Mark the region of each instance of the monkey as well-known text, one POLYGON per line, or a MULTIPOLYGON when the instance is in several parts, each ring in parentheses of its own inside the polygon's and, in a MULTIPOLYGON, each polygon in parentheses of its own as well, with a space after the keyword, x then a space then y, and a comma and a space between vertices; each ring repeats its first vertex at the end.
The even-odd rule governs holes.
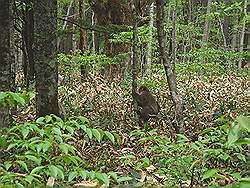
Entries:
POLYGON ((133 94, 134 100, 137 102, 138 106, 142 109, 138 112, 139 116, 139 124, 142 125, 147 122, 151 117, 155 117, 159 112, 160 111, 160 107, 158 103, 153 96, 150 91, 146 86, 141 86, 139 89, 139 93, 135 92, 133 94))

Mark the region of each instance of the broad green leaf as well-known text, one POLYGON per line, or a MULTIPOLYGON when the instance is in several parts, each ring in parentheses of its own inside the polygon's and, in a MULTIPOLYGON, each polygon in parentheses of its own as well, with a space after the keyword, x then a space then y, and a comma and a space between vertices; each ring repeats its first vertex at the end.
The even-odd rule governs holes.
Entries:
POLYGON ((99 131, 101 138, 102 141, 104 134, 104 132, 101 128, 97 128, 98 132, 99 131))
POLYGON ((8 171, 8 170, 12 165, 13 164, 9 161, 5 161, 3 165, 5 170, 8 171))
POLYGON ((113 134, 115 138, 118 142, 119 143, 121 144, 122 143, 122 139, 118 133, 114 132, 111 133, 113 134))
POLYGON ((36 121, 36 123, 41 124, 43 124, 45 119, 44 117, 39 117, 36 121))
POLYGON ((87 128, 86 131, 85 131, 89 138, 92 139, 93 134, 92 133, 91 129, 89 128, 87 128))
POLYGON ((56 180, 58 173, 58 169, 55 165, 51 165, 48 167, 50 172, 50 176, 54 177, 56 180))
POLYGON ((113 172, 109 172, 108 175, 110 175, 117 183, 118 177, 117 173, 113 172))
POLYGON ((8 93, 6 92, 0 92, 0 104, 3 100, 4 99, 8 96, 8 93))
POLYGON ((241 145, 250 145, 250 138, 242 138, 244 139, 240 139, 236 141, 236 144, 241 145))
POLYGON ((79 115, 79 119, 80 119, 82 123, 89 123, 89 121, 86 117, 80 116, 79 115))
POLYGON ((25 101, 21 96, 21 95, 16 93, 10 92, 10 94, 16 102, 22 105, 26 104, 25 103, 25 101))
POLYGON ((202 179, 203 180, 214 177, 217 173, 219 171, 216 169, 210 169, 208 170, 203 174, 202 179))
POLYGON ((48 115, 46 115, 45 118, 45 122, 48 123, 52 122, 52 117, 48 115))
POLYGON ((60 144, 59 147, 62 152, 66 155, 68 154, 68 146, 65 144, 60 144))
POLYGON ((98 142, 101 142, 101 135, 97 129, 92 129, 92 132, 94 136, 98 142))
POLYGON ((25 175, 25 182, 26 180, 29 184, 33 184, 32 183, 35 178, 31 175, 27 175, 26 177, 25 175))
POLYGON ((121 177, 116 181, 119 183, 121 183, 125 181, 129 181, 133 179, 134 178, 127 176, 123 176, 125 177, 121 177))
POLYGON ((62 136, 62 133, 60 129, 55 127, 53 127, 52 130, 53 133, 58 135, 61 136, 62 136))
POLYGON ((115 143, 115 139, 112 133, 111 133, 107 131, 104 132, 105 134, 113 144, 115 143))
POLYGON ((70 172, 68 178, 68 182, 70 182, 74 180, 77 176, 77 172, 73 171, 74 172, 70 172))
POLYGON ((236 120, 237 120, 237 122, 241 125, 239 126, 245 129, 249 132, 250 132, 250 118, 245 116, 238 116, 236 120))
POLYGON ((95 172, 92 171, 88 173, 88 177, 92 180, 95 179, 95 172))
POLYGON ((43 144, 44 143, 41 143, 36 145, 36 150, 38 153, 41 152, 43 144))
POLYGON ((96 178, 100 181, 106 185, 104 186, 107 186, 108 187, 110 183, 109 179, 107 175, 103 173, 98 173, 97 171, 96 176, 96 178))
POLYGON ((10 106, 14 107, 15 106, 15 102, 13 97, 11 96, 7 97, 6 99, 10 106))
POLYGON ((43 168, 44 169, 46 167, 43 166, 37 166, 39 167, 35 167, 31 172, 31 174, 36 174, 41 172, 43 168))
POLYGON ((148 167, 151 163, 151 162, 149 158, 147 157, 145 157, 140 160, 144 161, 144 162, 148 167))
POLYGON ((63 180, 64 180, 64 174, 63 167, 59 165, 57 165, 57 169, 58 177, 59 178, 63 180))
POLYGON ((48 151, 51 146, 51 143, 47 141, 42 145, 42 148, 44 153, 48 151))
POLYGON ((7 142, 6 138, 2 135, 0 135, 0 148, 6 147, 7 146, 7 142))
POLYGON ((22 168, 26 171, 28 172, 28 168, 26 163, 23 161, 19 160, 15 162, 18 163, 20 166, 22 168))
POLYGON ((27 137, 30 131, 28 128, 24 127, 21 129, 21 132, 24 140, 26 137, 27 137))
POLYGON ((74 134, 75 130, 75 129, 69 126, 66 126, 67 131, 72 135, 74 134))
POLYGON ((80 128, 85 132, 86 132, 87 128, 85 125, 79 125, 80 128))
POLYGON ((30 160, 35 162, 37 164, 35 165, 40 165, 42 160, 41 158, 38 158, 34 156, 30 155, 26 155, 25 157, 30 160))
POLYGON ((88 172, 85 170, 81 170, 79 175, 80 175, 83 180, 86 180, 88 176, 88 172))
POLYGON ((232 127, 229 132, 228 135, 228 144, 230 145, 237 141, 239 137, 240 127, 238 123, 234 123, 233 122, 232 127))

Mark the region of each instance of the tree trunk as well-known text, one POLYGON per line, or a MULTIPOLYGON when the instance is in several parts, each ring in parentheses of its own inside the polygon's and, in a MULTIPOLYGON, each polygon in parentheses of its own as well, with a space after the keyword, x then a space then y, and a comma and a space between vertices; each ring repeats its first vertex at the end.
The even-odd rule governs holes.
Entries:
POLYGON ((164 5, 165 1, 163 0, 156 0, 156 14, 157 12, 156 19, 157 27, 158 39, 160 55, 161 60, 162 60, 166 75, 168 84, 170 91, 172 100, 175 106, 175 128, 177 133, 181 133, 182 134, 184 133, 183 118, 183 101, 181 96, 178 92, 177 88, 176 75, 175 77, 174 67, 176 59, 176 0, 174 3, 173 19, 172 22, 173 23, 172 28, 173 28, 172 33, 172 59, 171 61, 167 61, 166 41, 166 37, 164 29, 164 17, 165 19, 164 5))
POLYGON ((207 10, 206 14, 207 16, 204 26, 203 38, 201 39, 205 42, 207 42, 209 37, 210 23, 209 19, 208 18, 208 17, 210 13, 210 11, 212 0, 208 0, 207 3, 207 10))
MULTIPOLYGON (((242 28, 241 32, 240 41, 240 52, 243 52, 244 48, 244 41, 246 29, 246 24, 244 19, 242 28)), ((244 9, 243 7, 244 13, 244 17, 247 16, 247 5, 248 1, 246 0, 244 2, 244 9)), ((242 62, 240 59, 238 66, 240 68, 242 68, 242 62)))
POLYGON ((137 116, 138 106, 134 97, 137 89, 137 81, 138 63, 137 65, 138 59, 138 45, 137 47, 138 39, 138 23, 138 19, 136 11, 136 7, 133 0, 131 1, 134 3, 131 3, 132 5, 132 10, 134 19, 133 26, 133 30, 132 47, 132 93, 133 99, 134 113, 136 118, 137 116))
MULTIPOLYGON (((32 48, 33 42, 34 27, 33 12, 33 8, 29 9, 30 8, 26 8, 23 13, 24 17, 23 27, 22 30, 22 36, 23 56, 23 63, 24 75, 27 89, 28 87, 29 89, 30 82, 34 80, 35 72, 34 67, 33 52, 32 48)), ((33 0, 25 0, 23 1, 27 4, 26 5, 30 4, 30 6, 33 2, 33 0)))
MULTIPOLYGON (((79 48, 82 52, 86 50, 87 50, 87 31, 81 28, 80 29, 80 35, 79 48)), ((79 9, 80 25, 82 26, 85 21, 85 4, 84 0, 79 0, 79 9)), ((87 77, 88 74, 87 65, 82 65, 80 66, 81 72, 81 74, 82 80, 87 77)))
MULTIPOLYGON (((14 91, 14 87, 15 75, 13 71, 14 61, 14 57, 13 55, 14 51, 13 37, 14 39, 13 32, 13 20, 12 7, 13 1, 11 0, 0 0, 0 92, 10 91, 14 91)), ((0 103, 0 127, 6 127, 9 125, 10 121, 10 115, 8 105, 5 109, 0 103)))
POLYGON ((149 10, 150 10, 149 13, 150 20, 149 23, 149 42, 147 44, 146 62, 146 66, 144 67, 145 71, 142 71, 147 73, 149 69, 148 70, 148 66, 152 63, 152 47, 153 33, 154 17, 154 3, 152 3, 149 10))
MULTIPOLYGON (((223 28, 223 32, 225 37, 226 45, 229 45, 230 44, 229 29, 229 23, 230 25, 229 20, 229 16, 225 15, 224 19, 223 28)), ((232 0, 225 0, 226 5, 229 6, 232 2, 232 0)))
POLYGON ((58 98, 58 90, 57 86, 58 80, 58 63, 56 59, 57 45, 57 0, 44 0, 42 1, 38 0, 34 0, 34 53, 36 84, 37 95, 36 96, 36 113, 38 117, 43 116, 48 114, 52 114, 59 115, 58 98))
POLYGON ((66 30, 70 32, 65 35, 58 37, 57 44, 58 51, 69 52, 73 49, 73 34, 72 32, 73 28, 73 24, 71 22, 75 21, 72 19, 75 17, 71 16, 74 14, 74 0, 71 0, 71 1, 68 7, 65 7, 65 11, 67 8, 66 18, 64 22, 63 23, 62 29, 63 31, 66 30), (66 21, 69 20, 69 22, 66 21))

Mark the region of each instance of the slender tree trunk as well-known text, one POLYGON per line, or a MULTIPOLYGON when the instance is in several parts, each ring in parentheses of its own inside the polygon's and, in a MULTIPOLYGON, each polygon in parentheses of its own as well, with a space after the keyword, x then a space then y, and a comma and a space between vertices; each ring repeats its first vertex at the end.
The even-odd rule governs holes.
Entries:
MULTIPOLYGON (((96 40, 95 31, 93 31, 91 32, 92 40, 92 50, 95 51, 96 51, 96 40)), ((91 11, 92 15, 91 16, 91 24, 92 26, 95 25, 95 16, 94 11, 91 11)))
MULTIPOLYGON (((240 41, 240 52, 243 52, 244 48, 244 40, 246 29, 246 24, 244 19, 242 28, 241 32, 240 41)), ((248 0, 245 0, 244 2, 244 6, 243 11, 244 9, 244 14, 246 17, 247 13, 247 6, 248 0)), ((242 68, 242 62, 240 59, 238 66, 240 68, 242 68)))
MULTIPOLYGON (((87 31, 81 28, 80 29, 80 37, 79 48, 82 52, 86 50, 87 50, 88 45, 87 44, 87 31)), ((79 9, 80 25, 82 26, 85 21, 85 4, 84 0, 79 0, 79 9)), ((87 65, 81 65, 80 70, 81 68, 81 72, 82 80, 87 77, 88 74, 87 65)))
MULTIPOLYGON (((225 15, 224 19, 223 28, 223 32, 225 37, 226 45, 229 45, 230 44, 229 29, 229 23, 230 25, 229 21, 229 19, 230 21, 229 16, 225 15)), ((232 0, 225 0, 226 5, 230 5, 232 2, 232 0)))
MULTIPOLYGON (((15 80, 15 76, 13 70, 14 63, 15 59, 13 53, 14 55, 13 32, 13 13, 12 9, 13 1, 11 0, 0 0, 0 92, 13 91, 15 86, 14 82, 15 80)), ((8 106, 7 107, 3 107, 0 102, 0 127, 6 127, 9 125, 10 121, 10 110, 8 106)))
POLYGON ((150 10, 149 13, 150 20, 149 25, 149 42, 147 43, 147 47, 146 62, 146 66, 145 68, 147 73, 148 68, 148 64, 149 66, 152 62, 152 48, 153 32, 154 16, 154 3, 152 3, 149 10, 150 10))
POLYGON ((181 96, 178 92, 177 87, 177 83, 175 74, 174 69, 174 65, 176 61, 176 8, 176 0, 174 3, 173 19, 172 22, 173 23, 172 28, 173 28, 172 35, 172 61, 167 61, 166 44, 166 37, 164 29, 164 17, 165 19, 164 5, 165 1, 163 0, 156 0, 156 13, 157 13, 156 17, 157 29, 159 46, 160 56, 161 60, 162 60, 166 75, 169 88, 171 93, 171 97, 174 103, 175 107, 175 128, 177 133, 179 133, 184 134, 183 115, 183 101, 181 96))
POLYGON ((58 63, 56 59, 57 45, 57 0, 44 0, 42 1, 38 0, 34 0, 34 55, 36 78, 36 88, 37 92, 36 99, 37 104, 36 108, 36 112, 38 117, 43 116, 48 114, 52 114, 59 115, 58 98, 58 90, 57 86, 58 80, 58 63))
POLYGON ((135 117, 137 116, 138 106, 136 101, 134 97, 137 89, 137 81, 138 63, 137 65, 138 59, 138 45, 137 47, 138 39, 138 19, 136 8, 136 7, 135 3, 131 0, 132 9, 134 21, 133 24, 133 30, 132 47, 132 88, 133 104, 135 113, 135 117))
POLYGON ((218 24, 219 24, 222 37, 224 46, 224 49, 227 50, 227 42, 223 27, 223 24, 220 17, 218 15, 218 24))
MULTIPOLYGON (((205 42, 207 42, 209 37, 210 26, 210 22, 208 18, 206 18, 206 20, 204 26, 204 31, 202 40, 205 42)), ((207 17, 209 16, 211 7, 212 0, 208 0, 207 3, 207 11, 206 13, 207 17)))
MULTIPOLYGON (((71 0, 69 5, 67 9, 66 18, 66 19, 63 23, 62 30, 65 30, 67 26, 67 25, 71 28, 73 27, 72 23, 68 23, 67 20, 71 20, 72 22, 72 18, 71 16, 73 13, 74 12, 73 9, 74 0, 71 0)), ((61 37, 58 37, 57 44, 57 48, 60 52, 62 49, 63 51, 66 49, 62 48, 63 49, 59 48, 63 45, 60 44, 65 42, 64 38, 62 41, 61 37)), ((72 41, 72 35, 71 32, 70 34, 66 34, 69 35, 71 35, 70 37, 68 37, 66 38, 71 38, 72 41)), ((71 47, 71 49, 73 48, 73 44, 71 44, 69 48, 71 47)), ((69 52, 70 49, 65 50, 68 52, 69 52)))

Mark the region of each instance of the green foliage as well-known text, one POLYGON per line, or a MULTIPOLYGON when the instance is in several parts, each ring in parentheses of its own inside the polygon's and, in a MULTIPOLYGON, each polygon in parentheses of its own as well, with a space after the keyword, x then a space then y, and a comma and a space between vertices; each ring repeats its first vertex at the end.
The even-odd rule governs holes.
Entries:
POLYGON ((22 106, 26 104, 32 99, 36 96, 35 95, 33 92, 24 92, 21 94, 22 93, 6 92, 0 92, 0 104, 4 106, 2 107, 6 107, 7 105, 11 105, 9 106, 14 107, 16 105, 20 105, 22 106))
MULTIPOLYGON (((230 128, 230 121, 226 121, 226 123, 215 128, 208 128, 203 130, 200 134, 197 141, 191 142, 184 135, 179 135, 178 142, 173 143, 168 137, 158 135, 155 130, 147 132, 136 130, 129 135, 138 139, 137 143, 137 148, 145 148, 136 152, 124 154, 120 159, 123 163, 125 165, 134 169, 137 173, 133 172, 133 179, 137 181, 141 180, 141 174, 137 175, 139 171, 144 171, 148 172, 153 167, 154 172, 150 173, 156 174, 160 177, 164 177, 163 181, 165 186, 171 186, 180 185, 180 182, 195 181, 199 184, 201 180, 203 185, 212 185, 219 186, 218 182, 227 180, 231 178, 236 182, 235 186, 239 184, 249 185, 248 180, 241 176, 247 172, 247 155, 243 147, 241 146, 242 142, 236 142, 237 138, 233 137, 229 135, 238 135, 234 127, 230 128), (242 169, 240 174, 237 169, 242 169)), ((249 130, 249 118, 241 116, 239 116, 236 121, 242 129, 246 129, 249 130)), ((145 185, 149 185, 153 182, 149 172, 145 185)), ((244 144, 250 144, 245 142, 244 144)))
POLYGON ((250 133, 250 118, 248 117, 242 116, 238 116, 235 122, 233 123, 228 135, 228 144, 231 145, 235 144, 240 145, 250 145, 250 138, 248 137, 247 137, 250 133))
POLYGON ((52 115, 49 116, 41 117, 36 120, 36 122, 27 122, 23 124, 17 125, 9 129, 6 134, 2 135, 0 141, 1 150, 4 151, 4 156, 1 160, 4 162, 0 165, 0 182, 4 185, 17 185, 22 187, 24 186, 42 184, 47 181, 49 177, 53 177, 54 179, 71 183, 75 182, 77 180, 96 180, 107 186, 110 184, 109 178, 115 175, 114 171, 111 175, 105 173, 97 172, 90 168, 88 162, 81 158, 79 147, 77 143, 79 136, 83 137, 86 141, 95 140, 101 143, 105 138, 113 143, 115 142, 115 137, 112 133, 98 129, 90 128, 88 125, 88 119, 84 117, 71 117, 67 122, 63 122, 59 117, 52 115))
POLYGON ((58 54, 58 59, 60 64, 64 66, 63 69, 63 71, 67 73, 67 72, 70 73, 78 69, 78 71, 81 65, 87 66, 90 69, 95 70, 99 70, 103 68, 108 65, 114 64, 118 64, 119 62, 119 60, 114 58, 107 57, 106 55, 102 54, 98 54, 92 51, 86 51, 82 52, 78 50, 77 50, 70 54, 66 54, 62 53, 58 54))

